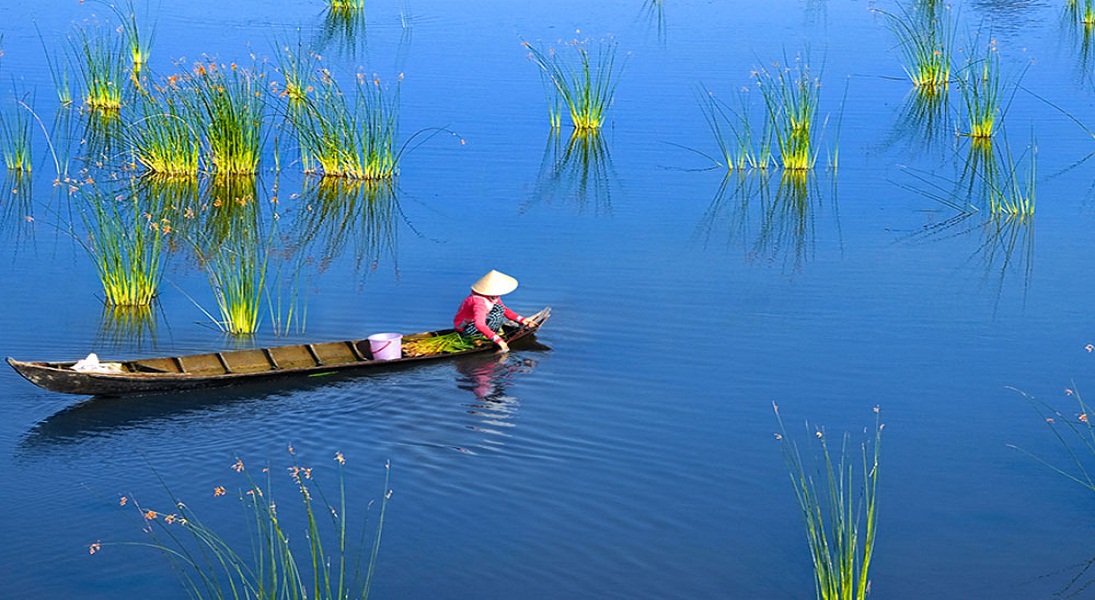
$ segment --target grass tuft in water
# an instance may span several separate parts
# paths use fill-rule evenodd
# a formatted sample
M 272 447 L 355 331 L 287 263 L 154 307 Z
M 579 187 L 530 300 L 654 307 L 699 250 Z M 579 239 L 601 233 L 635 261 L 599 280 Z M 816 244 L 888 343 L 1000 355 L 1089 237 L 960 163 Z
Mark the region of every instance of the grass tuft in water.
M 577 59 L 565 58 L 553 48 L 545 50 L 536 48 L 526 41 L 522 45 L 530 51 L 529 58 L 540 67 L 546 83 L 552 89 L 549 113 L 552 129 L 561 127 L 563 107 L 569 113 L 573 127 L 577 130 L 597 130 L 602 126 L 613 98 L 619 75 L 615 63 L 617 46 L 613 43 L 602 43 L 592 56 L 585 43 L 576 40 L 567 44 L 577 55 Z
M 766 106 L 767 114 L 780 154 L 780 160 L 784 170 L 812 170 L 816 160 L 814 133 L 816 116 L 819 99 L 820 81 L 811 74 L 807 59 L 799 58 L 795 67 L 782 67 L 776 63 L 771 69 L 763 68 L 757 71 L 754 76 Z
M 73 58 L 83 83 L 84 101 L 89 108 L 107 111 L 115 111 L 121 108 L 127 69 L 125 55 L 121 41 L 107 31 L 97 28 L 93 30 L 78 28 L 70 39 Z
M 23 173 L 30 173 L 32 166 L 31 139 L 31 117 L 29 109 L 25 109 L 21 102 L 13 102 L 4 106 L 0 113 L 0 153 L 8 170 Z
M 164 238 L 171 233 L 170 223 L 142 209 L 135 194 L 123 194 L 116 198 L 107 196 L 93 186 L 80 189 L 87 201 L 82 213 L 87 230 L 86 239 L 78 238 L 94 263 L 104 291 L 106 304 L 114 306 L 142 306 L 151 304 L 158 293 L 162 275 Z
M 196 598 L 241 598 L 334 600 L 348 598 L 367 599 L 373 583 L 387 506 L 393 493 L 389 487 L 390 465 L 386 465 L 383 494 L 372 540 L 363 522 L 358 538 L 350 529 L 350 515 L 363 515 L 372 504 L 357 503 L 347 496 L 343 466 L 346 460 L 340 451 L 333 458 L 338 464 L 338 495 L 329 502 L 313 468 L 294 465 L 288 469 L 299 502 L 279 502 L 269 467 L 257 482 L 239 459 L 231 468 L 242 475 L 245 484 L 235 493 L 225 486 L 213 487 L 214 502 L 237 502 L 242 506 L 246 521 L 238 527 L 249 532 L 249 545 L 240 550 L 230 542 L 238 536 L 221 532 L 204 522 L 190 505 L 175 498 L 169 511 L 152 510 L 125 496 L 120 504 L 133 506 L 138 512 L 149 542 L 118 544 L 150 547 L 164 553 L 174 567 L 188 596 Z M 101 553 L 108 544 L 96 542 L 88 546 L 91 554 Z
M 897 13 L 878 11 L 888 19 L 891 28 L 897 37 L 905 59 L 905 71 L 920 93 L 929 95 L 945 92 L 951 78 L 952 58 L 955 29 L 950 17 L 949 7 L 927 0 L 913 0 L 911 7 L 901 4 Z
M 295 106 L 290 102 L 289 115 L 295 127 L 301 147 L 301 160 L 306 172 L 363 180 L 390 180 L 397 174 L 400 151 L 396 145 L 398 134 L 401 74 L 393 87 L 384 86 L 376 76 L 371 78 L 358 74 L 357 84 L 352 94 L 347 95 L 326 70 L 322 70 L 318 79 L 312 87 L 314 92 L 301 98 Z
M 736 109 L 719 99 L 705 88 L 701 87 L 699 98 L 701 109 L 719 148 L 721 163 L 728 170 L 766 169 L 774 163 L 772 152 L 774 137 L 770 121 L 766 118 L 759 135 L 754 130 L 750 116 L 749 93 L 745 89 L 739 95 L 740 107 Z
M 235 63 L 224 65 L 209 62 L 197 64 L 184 83 L 191 94 L 186 98 L 193 116 L 200 115 L 199 122 L 210 156 L 211 170 L 216 173 L 234 175 L 252 174 L 257 173 L 261 149 L 266 97 L 263 85 L 264 74 L 238 67 Z
M 134 73 L 139 73 L 147 62 L 154 36 L 154 27 L 150 25 L 145 27 L 140 24 L 134 0 L 123 0 L 120 6 L 112 4 L 107 4 L 122 23 L 120 29 L 124 40 L 125 46 L 128 50 Z
M 175 176 L 196 176 L 201 168 L 201 136 L 194 123 L 193 115 L 177 87 L 169 84 L 140 94 L 135 102 L 135 119 L 125 128 L 125 137 L 134 162 L 139 164 L 150 173 Z
M 879 411 L 876 406 L 873 438 L 862 443 L 861 480 L 855 476 L 855 460 L 848 456 L 848 435 L 842 439 L 839 455 L 835 458 L 829 447 L 826 431 L 819 428 L 809 433 L 816 439 L 821 454 L 814 477 L 804 463 L 797 444 L 788 437 L 777 406 L 772 404 L 781 430 L 777 437 L 780 441 L 798 502 L 805 521 L 807 538 L 814 568 L 816 593 L 819 600 L 865 600 L 870 588 L 869 568 L 873 555 L 877 521 L 877 490 L 881 436 L 884 425 L 879 422 Z
M 989 45 L 983 56 L 970 60 L 963 71 L 959 81 L 966 110 L 967 130 L 966 135 L 975 138 L 989 139 L 997 132 L 999 119 L 1002 115 L 1002 87 L 1000 71 L 1000 59 L 994 40 Z

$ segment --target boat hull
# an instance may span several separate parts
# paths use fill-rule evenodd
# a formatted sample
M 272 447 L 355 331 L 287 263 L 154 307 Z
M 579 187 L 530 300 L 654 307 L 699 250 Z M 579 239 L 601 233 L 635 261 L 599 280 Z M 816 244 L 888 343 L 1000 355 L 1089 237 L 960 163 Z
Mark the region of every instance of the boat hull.
M 373 358 L 367 340 L 363 339 L 161 358 L 139 359 L 118 363 L 122 372 L 86 372 L 73 370 L 74 362 L 25 362 L 8 357 L 7 361 L 15 371 L 35 385 L 54 392 L 98 396 L 112 396 L 182 391 L 274 381 L 333 373 L 350 373 L 386 370 L 474 354 L 494 352 L 492 344 L 460 351 L 378 360 Z M 534 335 L 550 314 L 550 309 L 539 312 L 536 326 L 526 327 L 509 326 L 505 330 L 505 337 L 511 345 Z M 452 329 L 427 332 L 406 336 L 407 340 L 451 334 Z

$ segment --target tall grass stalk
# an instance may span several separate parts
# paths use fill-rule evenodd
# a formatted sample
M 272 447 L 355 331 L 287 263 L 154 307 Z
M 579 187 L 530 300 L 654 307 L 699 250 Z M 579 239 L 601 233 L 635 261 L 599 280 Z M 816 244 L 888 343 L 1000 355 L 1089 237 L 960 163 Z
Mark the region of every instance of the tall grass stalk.
M 143 210 L 134 194 L 124 194 L 117 198 L 110 198 L 94 188 L 82 188 L 88 204 L 82 213 L 87 230 L 87 239 L 78 238 L 94 263 L 104 291 L 106 304 L 117 306 L 141 306 L 151 304 L 158 293 L 162 275 L 164 238 L 172 231 L 169 223 Z
M 577 130 L 595 130 L 601 128 L 613 98 L 619 74 L 615 67 L 617 45 L 604 42 L 596 51 L 596 57 L 592 55 L 582 42 L 574 41 L 568 44 L 577 53 L 577 59 L 564 58 L 555 49 L 541 50 L 526 42 L 522 43 L 529 51 L 531 60 L 539 66 L 570 116 L 573 127 Z M 553 129 L 561 124 L 561 111 L 553 101 L 549 110 Z
M 887 19 L 900 44 L 905 61 L 904 69 L 912 82 L 921 93 L 930 95 L 947 91 L 951 75 L 955 29 L 950 17 L 949 8 L 927 0 L 913 0 L 911 8 L 900 4 L 898 13 L 881 12 Z
M 1002 109 L 1001 104 L 1003 90 L 1001 80 L 999 55 L 994 42 L 989 44 L 988 48 L 982 57 L 969 61 L 959 80 L 966 111 L 968 135 L 974 138 L 990 138 L 996 133 Z
M 814 567 L 816 593 L 819 600 L 864 600 L 869 590 L 869 568 L 873 555 L 877 521 L 877 492 L 881 435 L 884 425 L 879 422 L 879 412 L 876 407 L 873 437 L 862 444 L 861 481 L 856 481 L 854 460 L 848 456 L 848 435 L 842 440 L 839 456 L 835 457 L 829 448 L 825 430 L 817 429 L 812 432 L 820 449 L 820 462 L 817 466 L 817 479 L 807 469 L 796 443 L 788 437 L 777 406 L 773 405 L 780 431 L 777 437 L 781 443 L 797 499 L 805 521 L 808 543 Z
M 813 168 L 817 157 L 815 149 L 816 142 L 814 138 L 815 120 L 819 100 L 820 80 L 812 76 L 807 60 L 801 59 L 795 68 L 774 66 L 772 70 L 763 68 L 756 72 L 755 79 L 765 103 L 768 117 L 780 154 L 781 165 L 787 170 L 807 170 Z
M 89 108 L 110 111 L 120 109 L 126 78 L 126 65 L 125 54 L 121 42 L 107 31 L 97 29 L 93 32 L 83 29 L 77 29 L 70 40 L 72 53 L 83 83 L 84 101 Z
M 187 96 L 192 115 L 200 115 L 199 123 L 210 155 L 212 172 L 224 174 L 253 174 L 257 172 L 260 157 L 266 99 L 263 74 L 240 68 L 234 63 L 226 66 L 210 62 L 197 64 L 185 82 L 191 94 Z
M 71 90 L 71 86 L 69 72 L 63 63 L 52 53 L 36 23 L 35 28 L 42 48 L 58 99 L 62 106 L 71 104 L 73 99 Z
M 0 113 L 0 149 L 5 165 L 9 171 L 26 172 L 31 171 L 32 165 L 31 140 L 31 126 L 30 115 L 24 110 L 21 101 L 6 106 Z
M 244 476 L 245 486 L 234 494 L 223 486 L 216 486 L 212 495 L 228 500 L 234 499 L 243 506 L 246 521 L 240 528 L 249 531 L 249 548 L 238 550 L 231 540 L 235 537 L 218 531 L 204 522 L 188 504 L 176 499 L 170 511 L 152 510 L 127 497 L 122 502 L 134 506 L 145 525 L 148 542 L 126 544 L 150 547 L 164 553 L 175 568 L 188 595 L 195 598 L 315 599 L 320 600 L 367 599 L 372 587 L 387 508 L 392 495 L 390 487 L 390 465 L 386 466 L 383 494 L 372 539 L 367 541 L 368 530 L 363 522 L 359 540 L 354 541 L 349 515 L 362 515 L 371 506 L 353 502 L 347 495 L 343 466 L 345 459 L 340 451 L 334 456 L 338 464 L 338 496 L 330 501 L 310 468 L 295 465 L 288 469 L 299 503 L 281 503 L 275 493 L 270 469 L 264 469 L 262 480 L 256 481 L 239 459 L 232 468 Z M 102 551 L 105 545 L 97 542 L 89 546 L 92 554 Z

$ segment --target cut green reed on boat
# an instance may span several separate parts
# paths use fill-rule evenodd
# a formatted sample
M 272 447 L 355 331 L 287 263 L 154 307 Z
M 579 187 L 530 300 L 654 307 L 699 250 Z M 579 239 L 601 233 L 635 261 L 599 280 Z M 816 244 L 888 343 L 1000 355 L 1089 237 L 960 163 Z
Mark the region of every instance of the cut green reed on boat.
M 32 165 L 31 140 L 31 115 L 21 102 L 6 103 L 0 111 L 0 150 L 6 167 L 9 171 L 26 172 L 31 171 Z
M 101 28 L 87 29 L 77 28 L 70 38 L 71 52 L 83 85 L 84 102 L 89 108 L 107 111 L 117 110 L 121 108 L 127 70 L 125 56 L 121 41 L 110 32 Z
M 807 170 L 813 168 L 816 160 L 815 118 L 820 94 L 820 80 L 812 75 L 808 62 L 805 58 L 799 58 L 794 67 L 775 64 L 770 68 L 762 68 L 755 72 L 756 83 L 764 101 L 768 117 L 780 155 L 781 166 L 786 170 Z
M 180 84 L 189 92 L 178 97 L 184 98 L 191 115 L 197 117 L 209 154 L 211 171 L 224 174 L 252 174 L 257 173 L 261 149 L 266 98 L 263 73 L 240 68 L 234 63 L 225 66 L 210 62 L 196 64 L 191 73 Z
M 196 176 L 201 168 L 201 136 L 194 123 L 195 119 L 187 104 L 180 96 L 182 92 L 175 86 L 169 84 L 164 87 L 153 88 L 151 92 L 143 91 L 135 98 L 134 119 L 126 125 L 124 135 L 134 162 L 140 165 L 149 173 L 177 176 Z
M 94 263 L 104 290 L 106 304 L 118 306 L 140 306 L 150 304 L 158 293 L 162 275 L 164 238 L 170 234 L 171 227 L 168 221 L 143 210 L 134 194 L 123 193 L 119 198 L 109 197 L 92 186 L 86 186 L 80 190 L 86 201 L 82 214 L 87 231 L 86 239 L 77 237 Z
M 816 465 L 817 479 L 808 471 L 796 443 L 788 437 L 777 406 L 772 404 L 781 430 L 778 435 L 790 472 L 790 476 L 805 523 L 808 543 L 814 568 L 816 594 L 819 600 L 865 600 L 870 588 L 869 568 L 873 555 L 877 524 L 877 503 L 880 442 L 884 425 L 879 422 L 879 411 L 876 406 L 873 437 L 864 442 L 861 449 L 861 477 L 855 477 L 855 460 L 849 456 L 847 434 L 842 440 L 839 455 L 834 460 L 825 430 L 818 427 L 809 434 L 816 439 L 820 450 L 820 462 Z
M 905 61 L 904 70 L 919 92 L 927 95 L 946 92 L 951 76 L 955 29 L 950 16 L 949 7 L 925 0 L 913 0 L 912 6 L 900 5 L 897 13 L 878 11 L 888 19 L 891 29 L 898 39 Z
M 552 99 L 549 105 L 549 115 L 553 129 L 561 125 L 561 106 L 565 106 L 570 116 L 573 127 L 577 130 L 596 130 L 602 126 L 608 109 L 611 104 L 618 81 L 619 72 L 615 63 L 617 47 L 615 43 L 602 42 L 595 51 L 594 57 L 587 47 L 588 43 L 575 40 L 566 44 L 577 54 L 576 58 L 564 56 L 554 48 L 544 49 L 537 48 L 528 42 L 523 42 L 524 47 L 528 49 L 531 60 L 539 66 L 549 88 Z
M 312 87 L 313 93 L 304 96 L 296 105 L 290 104 L 288 113 L 296 131 L 301 148 L 301 159 L 305 172 L 363 180 L 391 179 L 396 175 L 401 149 L 396 147 L 398 134 L 401 74 L 393 87 L 384 86 L 376 76 L 371 78 L 359 73 L 354 93 L 348 96 L 325 69 Z
M 351 516 L 361 516 L 369 511 L 373 503 L 359 503 L 348 497 L 343 467 L 347 459 L 338 451 L 333 459 L 338 463 L 338 495 L 330 501 L 318 480 L 318 469 L 296 465 L 287 468 L 299 502 L 279 502 L 270 468 L 264 468 L 262 478 L 257 482 L 239 459 L 230 467 L 244 478 L 244 485 L 234 492 L 225 486 L 214 486 L 213 501 L 236 501 L 243 507 L 245 523 L 241 528 L 249 532 L 247 548 L 238 550 L 231 541 L 237 536 L 227 536 L 202 520 L 190 504 L 173 497 L 170 511 L 154 510 L 141 505 L 136 499 L 123 497 L 120 504 L 133 506 L 138 513 L 149 541 L 111 544 L 96 542 L 89 545 L 90 554 L 97 554 L 110 545 L 144 546 L 163 552 L 176 572 L 186 593 L 193 598 L 251 598 L 301 600 L 368 599 L 372 587 L 381 542 L 386 510 L 393 493 L 390 485 L 390 463 L 385 466 L 384 486 L 372 538 L 364 521 L 356 535 L 350 525 Z

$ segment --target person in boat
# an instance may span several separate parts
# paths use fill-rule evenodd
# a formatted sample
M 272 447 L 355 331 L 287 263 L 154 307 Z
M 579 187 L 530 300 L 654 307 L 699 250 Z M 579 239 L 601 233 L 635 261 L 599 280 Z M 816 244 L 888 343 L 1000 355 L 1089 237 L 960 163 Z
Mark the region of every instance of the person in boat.
M 535 322 L 522 316 L 510 309 L 501 301 L 501 297 L 517 288 L 518 283 L 515 278 L 495 270 L 492 270 L 471 285 L 471 294 L 463 300 L 454 318 L 454 328 L 464 336 L 483 336 L 498 346 L 499 352 L 505 353 L 509 351 L 509 346 L 499 334 L 503 325 L 507 319 L 525 326 L 533 326 Z

